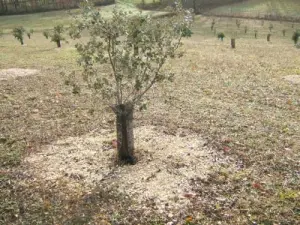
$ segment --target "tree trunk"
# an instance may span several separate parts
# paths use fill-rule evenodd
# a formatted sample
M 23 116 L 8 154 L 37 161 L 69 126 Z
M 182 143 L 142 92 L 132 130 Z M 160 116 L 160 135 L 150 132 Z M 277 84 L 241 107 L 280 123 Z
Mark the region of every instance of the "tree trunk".
M 57 46 L 59 49 L 61 46 L 61 42 L 58 40 L 57 42 L 56 40 Z
M 196 4 L 196 0 L 193 0 L 193 6 L 194 12 L 196 15 L 197 9 Z
M 23 39 L 20 39 L 21 46 L 22 45 L 24 45 Z
M 267 41 L 270 42 L 271 34 L 268 34 L 267 37 Z
M 231 46 L 234 50 L 235 46 L 235 39 L 233 37 L 231 40 Z
M 136 160 L 134 156 L 134 145 L 133 124 L 133 112 L 134 108 L 132 104 L 129 103 L 125 104 L 116 105 L 113 109 L 116 115 L 116 119 L 117 139 L 117 143 L 118 157 L 121 162 L 128 164 L 135 164 Z

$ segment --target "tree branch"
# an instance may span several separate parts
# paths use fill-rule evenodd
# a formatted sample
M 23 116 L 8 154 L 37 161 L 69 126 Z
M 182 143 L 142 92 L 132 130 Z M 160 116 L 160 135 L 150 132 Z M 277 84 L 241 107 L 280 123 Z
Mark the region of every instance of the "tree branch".
M 108 40 L 109 38 L 108 48 L 107 50 L 108 52 L 110 63 L 111 64 L 114 76 L 116 82 L 117 102 L 118 105 L 122 103 L 122 99 L 120 97 L 120 85 L 117 77 L 115 65 L 112 59 L 111 54 L 111 43 L 112 45 L 111 41 L 111 37 L 109 35 Z
M 164 63 L 165 59 L 167 58 L 166 55 L 165 55 L 162 62 L 160 64 L 158 68 L 154 77 L 148 86 L 138 95 L 134 98 L 132 102 L 133 102 L 133 104 L 140 100 L 147 91 L 156 83 L 158 75 L 159 72 Z

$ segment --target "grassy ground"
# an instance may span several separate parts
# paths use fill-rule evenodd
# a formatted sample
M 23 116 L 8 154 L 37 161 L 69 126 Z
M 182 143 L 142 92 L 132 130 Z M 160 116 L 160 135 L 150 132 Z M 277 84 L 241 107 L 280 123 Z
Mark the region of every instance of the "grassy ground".
M 0 16 L 0 29 L 5 33 L 9 33 L 14 27 L 22 25 L 26 28 L 30 29 L 34 29 L 34 30 L 39 32 L 43 30 L 52 28 L 58 24 L 69 24 L 73 21 L 72 15 L 78 14 L 80 10 L 78 9 L 74 9 L 67 11 L 54 11 L 46 12 L 31 14 L 30 16 L 26 15 Z M 123 1 L 119 0 L 117 4 L 117 7 L 121 8 L 126 11 L 139 12 L 139 10 L 134 5 L 136 2 L 133 4 L 128 4 L 133 2 L 131 1 Z M 106 17 L 110 16 L 110 14 L 115 5 L 110 5 L 103 7 L 99 8 L 103 16 Z M 149 11 L 144 11 L 144 13 L 154 13 Z
M 197 17 L 193 30 L 195 34 L 191 39 L 185 40 L 185 56 L 179 60 L 170 61 L 169 66 L 177 73 L 175 83 L 158 86 L 147 95 L 151 100 L 148 111 L 136 113 L 136 125 L 146 124 L 165 126 L 170 133 L 181 126 L 199 133 L 207 139 L 209 145 L 229 156 L 232 163 L 224 166 L 221 170 L 211 172 L 209 178 L 204 180 L 196 179 L 189 181 L 193 184 L 196 197 L 192 199 L 193 207 L 187 209 L 179 219 L 181 224 L 298 224 L 300 219 L 299 161 L 300 137 L 300 90 L 298 85 L 287 82 L 282 77 L 291 74 L 300 74 L 300 64 L 299 49 L 295 48 L 291 40 L 293 29 L 290 23 L 272 22 L 274 26 L 270 44 L 266 40 L 269 22 L 243 20 L 239 31 L 236 27 L 235 19 L 216 18 L 216 32 L 222 31 L 227 36 L 223 42 L 219 41 L 210 29 L 212 18 L 204 17 Z M 0 40 L 0 68 L 28 68 L 41 70 L 40 75 L 0 81 L 0 198 L 2 203 L 0 207 L 0 224 L 164 224 L 169 221 L 168 215 L 160 216 L 153 214 L 145 216 L 142 208 L 127 213 L 131 201 L 115 190 L 107 190 L 102 187 L 87 193 L 74 190 L 70 192 L 64 183 L 48 184 L 25 173 L 26 165 L 22 164 L 22 158 L 36 153 L 44 145 L 69 136 L 78 136 L 102 127 L 113 126 L 110 121 L 113 115 L 97 98 L 91 99 L 90 92 L 84 92 L 78 96 L 73 95 L 70 89 L 64 85 L 64 80 L 60 73 L 79 69 L 76 63 L 77 56 L 72 40 L 59 50 L 38 32 L 33 34 L 32 40 L 26 39 L 23 47 L 8 33 L 20 20 L 27 21 L 25 26 L 40 30 L 53 25 L 56 12 L 37 14 L 30 16 L 0 17 L 0 25 L 5 27 L 6 34 Z M 230 35 L 237 32 L 237 47 L 234 51 L 230 47 Z M 254 39 L 254 29 L 258 30 L 258 39 Z M 287 29 L 286 38 L 282 34 L 283 28 Z M 244 33 L 244 26 L 248 26 L 248 33 Z
M 286 17 L 290 17 L 299 18 L 300 8 L 300 3 L 296 0 L 289 0 L 285 1 L 277 0 L 264 0 L 266 1 L 258 0 L 249 0 L 242 2 L 215 8 L 216 9 L 211 10 L 211 13 L 219 15 L 232 15 L 252 17 L 263 17 L 266 15 L 276 15 Z

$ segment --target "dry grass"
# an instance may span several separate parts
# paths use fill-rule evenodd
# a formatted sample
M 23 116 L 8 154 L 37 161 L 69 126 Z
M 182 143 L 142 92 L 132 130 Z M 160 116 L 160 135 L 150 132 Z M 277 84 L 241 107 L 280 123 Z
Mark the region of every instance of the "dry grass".
M 278 19 L 283 18 L 291 20 L 299 20 L 299 14 L 300 6 L 298 0 L 284 0 L 286 1 L 278 0 L 249 0 L 245 1 L 239 2 L 233 4 L 229 4 L 224 6 L 216 7 L 208 12 L 214 15 L 228 15 L 240 17 L 259 18 L 265 18 L 270 17 L 268 18 Z
M 192 204 L 184 209 L 181 215 L 173 219 L 184 225 L 186 216 L 190 215 L 191 224 L 298 224 L 300 212 L 299 173 L 300 151 L 300 93 L 299 84 L 291 83 L 283 78 L 289 75 L 300 75 L 300 64 L 299 49 L 295 48 L 290 38 L 292 30 L 288 30 L 287 37 L 282 37 L 281 28 L 290 25 L 274 23 L 274 29 L 271 43 L 267 43 L 263 34 L 267 33 L 267 24 L 263 27 L 254 21 L 242 21 L 251 27 L 246 35 L 240 33 L 235 50 L 231 49 L 229 37 L 220 43 L 210 30 L 210 18 L 197 17 L 194 29 L 195 35 L 184 42 L 185 56 L 179 60 L 170 61 L 167 67 L 175 71 L 177 75 L 174 83 L 157 86 L 147 97 L 151 100 L 148 111 L 136 113 L 136 126 L 148 125 L 166 127 L 165 133 L 173 135 L 180 129 L 186 129 L 205 138 L 210 147 L 229 156 L 230 162 L 218 169 L 212 169 L 207 177 L 188 180 L 194 195 L 188 196 Z M 0 198 L 5 204 L 1 205 L 0 224 L 93 224 L 139 224 L 165 224 L 173 220 L 167 215 L 156 215 L 155 211 L 144 217 L 142 208 L 126 211 L 134 202 L 116 189 L 109 190 L 104 186 L 85 192 L 80 188 L 70 192 L 67 183 L 62 182 L 57 187 L 40 181 L 34 176 L 25 172 L 27 167 L 21 163 L 20 157 L 35 154 L 45 146 L 63 138 L 80 136 L 101 128 L 114 129 L 113 115 L 101 102 L 100 98 L 93 98 L 88 90 L 75 97 L 64 83 L 64 79 L 59 75 L 62 71 L 67 72 L 78 68 L 75 61 L 77 57 L 71 42 L 58 51 L 38 33 L 22 48 L 13 38 L 6 35 L 0 44 L 0 69 L 24 68 L 41 70 L 40 74 L 0 81 L 0 132 L 0 169 L 1 189 Z M 221 19 L 217 24 L 218 30 L 226 32 L 235 30 L 235 19 L 227 27 L 227 20 Z M 259 38 L 254 40 L 252 27 L 259 28 Z

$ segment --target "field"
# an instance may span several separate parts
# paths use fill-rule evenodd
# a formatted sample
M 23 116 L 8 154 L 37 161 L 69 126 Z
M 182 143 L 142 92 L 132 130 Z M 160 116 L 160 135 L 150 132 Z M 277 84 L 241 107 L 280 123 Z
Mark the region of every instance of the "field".
M 113 160 L 115 153 L 110 144 L 115 135 L 114 115 L 98 96 L 87 89 L 75 96 L 66 84 L 63 75 L 75 71 L 80 75 L 80 69 L 76 62 L 78 56 L 74 47 L 75 41 L 69 40 L 59 49 L 42 35 L 42 30 L 51 28 L 56 23 L 71 23 L 71 18 L 64 12 L 57 11 L 30 15 L 0 17 L 0 26 L 5 32 L 0 42 L 0 132 L 0 224 L 198 224 L 259 224 L 264 225 L 287 224 L 299 224 L 300 218 L 300 91 L 299 87 L 300 55 L 291 38 L 294 29 L 300 28 L 300 24 L 285 22 L 250 20 L 241 20 L 240 30 L 236 25 L 236 19 L 196 16 L 193 28 L 194 36 L 184 40 L 183 49 L 185 53 L 181 59 L 170 60 L 165 68 L 176 73 L 174 82 L 156 86 L 146 97 L 150 100 L 147 111 L 135 112 L 135 129 L 138 163 L 133 166 L 116 166 Z M 9 32 L 21 21 L 23 26 L 36 30 L 31 39 L 25 39 L 25 45 L 21 46 Z M 210 28 L 214 18 L 216 33 L 224 32 L 226 37 L 222 43 Z M 271 22 L 273 26 L 271 42 L 267 42 L 266 38 Z M 236 36 L 236 49 L 229 48 L 231 36 Z M 20 69 L 30 69 L 33 75 L 23 76 Z M 108 17 L 111 9 L 109 5 L 103 9 Z M 286 37 L 281 33 L 286 29 Z M 258 36 L 254 39 L 254 29 Z
M 233 15 L 243 17 L 251 17 L 264 18 L 264 16 L 272 16 L 275 18 L 286 17 L 290 18 L 299 19 L 300 11 L 300 6 L 299 1 L 295 0 L 289 0 L 285 1 L 277 0 L 247 0 L 249 1 L 244 1 L 240 3 L 230 4 L 232 5 L 227 5 L 215 8 L 210 11 L 210 13 L 218 15 Z
M 40 32 L 40 31 L 53 28 L 54 25 L 61 24 L 69 24 L 73 21 L 73 17 L 79 13 L 79 9 L 73 9 L 68 11 L 55 11 L 39 13 L 32 14 L 31 16 L 25 15 L 17 15 L 1 17 L 0 22 L 0 26 L 1 30 L 5 33 L 9 33 L 12 27 L 20 25 L 20 21 L 22 21 L 22 26 L 29 29 L 33 29 Z M 125 2 L 118 4 L 118 7 L 126 11 L 130 10 L 131 11 L 136 13 L 140 11 L 136 8 L 132 7 L 132 5 Z M 102 16 L 109 16 L 114 6 L 115 5 L 106 6 L 101 8 Z M 144 13 L 156 13 L 149 11 L 144 11 Z

